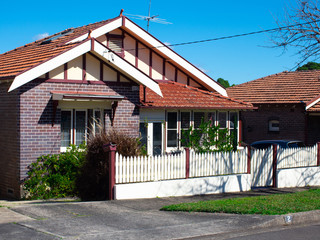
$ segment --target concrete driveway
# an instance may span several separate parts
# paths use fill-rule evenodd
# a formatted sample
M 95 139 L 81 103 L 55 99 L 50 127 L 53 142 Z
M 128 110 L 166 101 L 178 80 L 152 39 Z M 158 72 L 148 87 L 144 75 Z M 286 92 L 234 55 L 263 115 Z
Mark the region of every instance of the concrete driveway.
M 24 203 L 18 202 L 7 202 L 9 209 L 2 207 L 0 210 L 0 239 L 174 239 L 189 238 L 208 235 L 217 235 L 249 229 L 272 226 L 285 225 L 284 216 L 239 215 L 231 214 L 205 213 L 166 212 L 158 210 L 163 206 L 174 203 L 183 202 L 190 202 L 202 200 L 242 196 L 249 196 L 265 194 L 271 194 L 280 190 L 268 190 L 269 192 L 261 191 L 237 194 L 223 194 L 191 197 L 173 198 L 164 198 L 137 200 L 105 201 L 95 202 L 28 202 Z M 303 219 L 303 214 L 296 215 L 293 220 L 298 223 L 298 219 Z M 317 210 L 312 214 L 320 221 L 320 215 Z M 1 206 L 6 202 L 0 202 Z M 308 219 L 310 219 L 310 213 L 308 213 Z

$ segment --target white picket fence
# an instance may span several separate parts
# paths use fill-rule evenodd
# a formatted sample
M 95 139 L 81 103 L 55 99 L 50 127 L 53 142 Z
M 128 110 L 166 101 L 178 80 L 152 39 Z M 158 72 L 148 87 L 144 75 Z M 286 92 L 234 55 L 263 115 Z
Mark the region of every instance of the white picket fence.
M 116 164 L 115 181 L 117 183 L 125 183 L 140 182 L 155 181 L 173 179 L 185 178 L 186 172 L 186 160 L 185 151 L 181 152 L 181 153 L 173 155 L 167 155 L 136 157 L 125 157 L 117 153 L 116 154 L 116 159 L 115 166 Z
M 182 151 L 181 153 L 172 155 L 151 156 L 139 157 L 125 157 L 117 153 L 116 154 L 116 171 L 115 173 L 116 183 L 127 183 L 166 180 L 173 179 L 180 179 L 186 177 L 186 151 Z M 244 173 L 247 171 L 247 149 L 241 151 L 221 153 L 206 153 L 200 154 L 190 150 L 190 177 L 198 177 Z
M 280 169 L 290 168 L 301 167 L 305 167 L 316 166 L 317 162 L 317 145 L 315 145 L 311 147 L 298 148 L 278 149 L 277 156 L 277 168 Z
M 115 167 L 115 184 L 127 183 L 144 182 L 186 178 L 186 151 L 182 151 L 181 153 L 170 155 L 139 157 L 124 157 L 116 152 Z M 190 150 L 189 165 L 189 177 L 193 178 L 198 177 L 225 175 L 247 173 L 248 151 L 246 147 L 245 149 L 233 152 L 226 152 L 206 153 L 200 154 Z M 251 167 L 252 186 L 256 187 L 263 186 L 268 186 L 272 185 L 273 151 L 272 146 L 268 149 L 262 150 L 251 150 Z M 314 166 L 317 166 L 317 145 L 312 147 L 283 149 L 277 149 L 277 169 Z
M 200 177 L 209 176 L 224 175 L 244 173 L 247 172 L 247 149 L 240 150 L 242 151 L 224 152 L 200 153 L 195 153 L 194 151 L 190 151 L 190 177 Z

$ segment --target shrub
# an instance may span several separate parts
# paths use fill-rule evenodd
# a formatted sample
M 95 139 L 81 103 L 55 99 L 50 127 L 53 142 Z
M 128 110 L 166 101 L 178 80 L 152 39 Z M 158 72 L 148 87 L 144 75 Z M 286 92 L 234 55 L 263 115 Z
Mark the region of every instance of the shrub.
M 136 156 L 141 154 L 141 152 L 138 139 L 128 136 L 121 132 L 112 129 L 106 133 L 101 127 L 98 133 L 89 136 L 87 143 L 87 153 L 85 162 L 82 167 L 80 172 L 81 172 L 76 184 L 79 196 L 83 200 L 103 200 L 107 198 L 108 190 L 108 174 L 109 164 L 108 153 L 104 152 L 103 145 L 110 143 L 116 144 L 117 148 L 117 152 L 123 155 L 128 156 Z
M 80 167 L 82 166 L 86 154 L 84 145 L 80 145 L 79 147 L 72 145 L 68 151 L 64 153 L 40 156 L 37 160 L 29 166 L 28 177 L 24 181 L 24 189 L 26 190 L 26 194 L 25 198 L 30 199 L 46 199 L 63 197 L 70 196 L 75 196 L 76 194 L 75 182 L 78 176 Z

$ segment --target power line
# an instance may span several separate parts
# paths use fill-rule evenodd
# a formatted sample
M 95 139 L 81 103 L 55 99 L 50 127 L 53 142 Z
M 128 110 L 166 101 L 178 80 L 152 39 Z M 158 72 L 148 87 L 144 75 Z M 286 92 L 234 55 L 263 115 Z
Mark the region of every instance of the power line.
M 270 32 L 273 32 L 298 26 L 300 26 L 313 23 L 320 22 L 320 20 L 313 20 L 313 21 L 301 23 L 274 28 L 265 30 L 255 31 L 247 33 L 238 34 L 234 35 L 226 36 L 215 38 L 201 40 L 186 42 L 181 43 L 169 44 L 164 46 L 160 46 L 150 47 L 152 48 L 171 47 L 178 46 L 195 44 L 207 42 L 216 41 L 221 40 L 234 38 L 241 37 L 258 34 Z M 126 51 L 135 50 L 133 49 L 129 49 Z M 143 48 L 138 48 L 141 49 L 145 49 Z

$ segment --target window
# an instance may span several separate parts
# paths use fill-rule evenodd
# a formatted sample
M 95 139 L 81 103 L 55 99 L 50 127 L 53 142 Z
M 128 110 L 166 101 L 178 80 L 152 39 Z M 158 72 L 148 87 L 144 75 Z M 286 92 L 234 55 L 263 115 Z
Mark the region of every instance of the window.
M 123 35 L 109 34 L 107 34 L 107 46 L 116 53 L 120 55 L 123 55 Z
M 177 147 L 177 139 L 178 141 L 177 134 L 177 112 L 168 112 L 167 117 L 168 117 L 167 122 L 168 125 L 167 130 L 167 147 Z
M 194 112 L 194 127 L 195 129 L 199 128 L 199 127 L 201 123 L 201 121 L 205 121 L 205 113 L 203 112 Z
M 185 139 L 185 141 L 181 141 L 181 145 L 182 147 L 186 146 L 187 141 L 188 141 L 182 133 L 183 130 L 188 130 L 190 126 L 190 122 L 191 118 L 190 116 L 190 112 L 181 112 L 180 116 L 181 122 L 180 137 L 181 139 Z
M 222 128 L 226 128 L 227 126 L 227 112 L 218 112 L 218 123 L 221 129 Z
M 208 115 L 208 121 L 212 122 L 211 123 L 211 125 L 215 125 L 216 118 L 214 117 L 216 117 L 216 113 L 214 112 L 209 112 Z
M 99 125 L 103 126 L 102 125 L 101 109 L 87 109 L 83 110 L 73 109 L 71 110 L 61 110 L 61 150 L 64 151 L 72 144 L 79 145 L 86 141 L 88 134 L 97 132 L 99 129 Z
M 279 120 L 269 120 L 269 131 L 274 132 L 279 132 L 280 128 L 279 130 Z
M 235 147 L 238 143 L 237 132 L 238 116 L 237 112 L 230 112 L 229 115 L 229 121 L 230 127 L 229 125 L 230 132 L 231 138 L 232 136 L 232 141 Z

